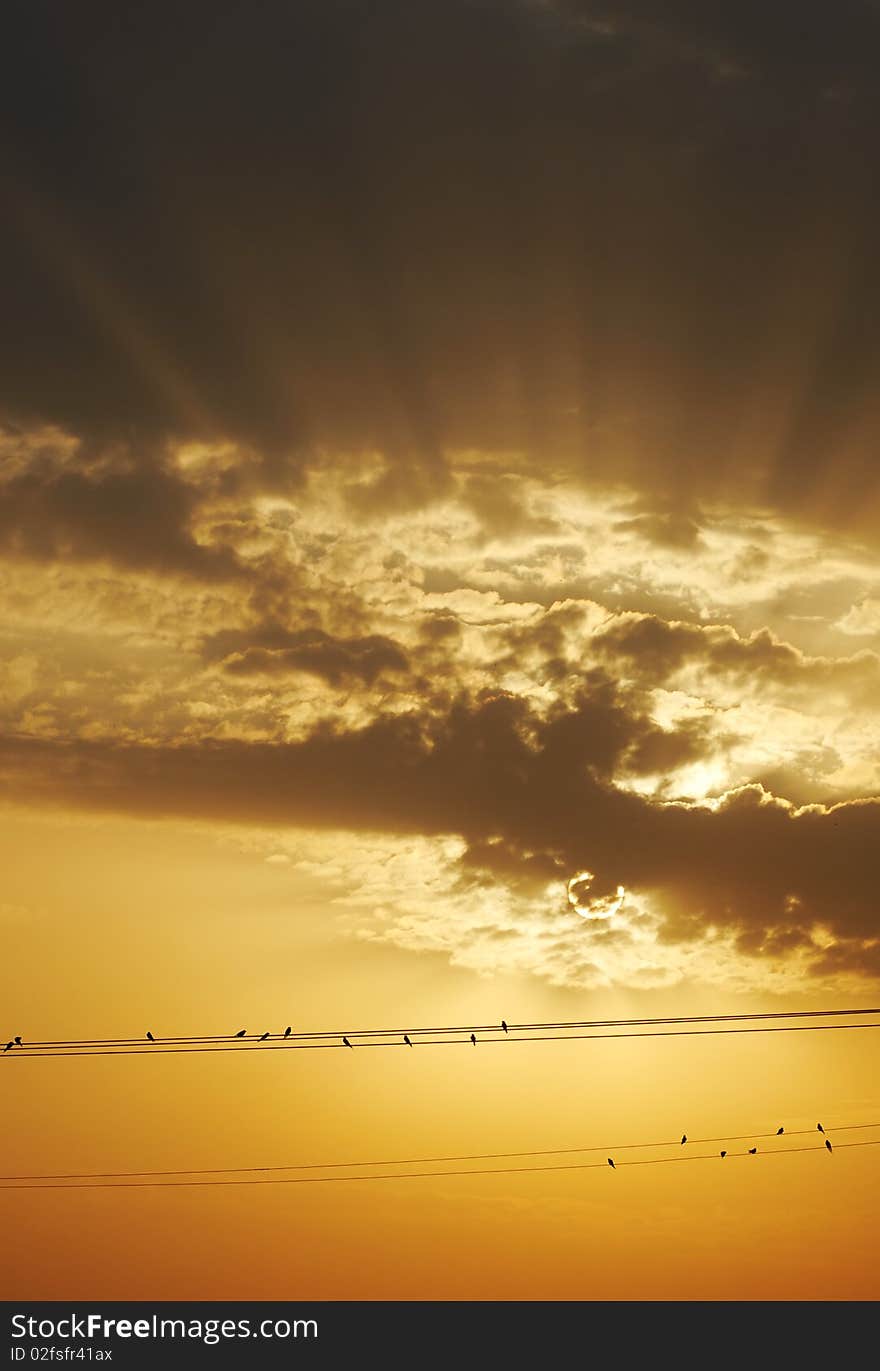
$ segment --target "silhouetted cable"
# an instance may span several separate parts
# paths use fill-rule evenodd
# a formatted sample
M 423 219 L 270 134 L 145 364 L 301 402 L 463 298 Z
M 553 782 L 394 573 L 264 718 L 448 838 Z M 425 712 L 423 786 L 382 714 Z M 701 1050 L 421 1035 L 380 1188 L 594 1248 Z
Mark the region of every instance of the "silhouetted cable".
M 879 1008 L 799 1011 L 779 1011 L 720 1015 L 654 1017 L 621 1019 L 599 1019 L 588 1021 L 528 1022 L 516 1024 L 501 1022 L 483 1024 L 449 1025 L 415 1028 L 408 1026 L 391 1028 L 332 1030 L 295 1033 L 289 1028 L 282 1033 L 269 1034 L 270 1039 L 306 1042 L 312 1040 L 350 1038 L 393 1037 L 408 1033 L 411 1037 L 431 1034 L 452 1033 L 491 1032 L 500 1028 L 505 1032 L 533 1033 L 544 1030 L 639 1027 L 685 1024 L 700 1024 L 880 1015 Z M 41 1048 L 133 1046 L 142 1044 L 142 1037 L 129 1038 L 74 1040 L 37 1040 L 26 1045 L 32 1049 Z M 153 1041 L 169 1044 L 220 1044 L 246 1038 L 246 1030 L 231 1034 L 154 1036 Z
M 0 1192 L 10 1190 L 66 1190 L 200 1187 L 230 1187 L 314 1184 L 500 1175 L 570 1171 L 603 1168 L 609 1164 L 610 1158 L 603 1162 L 578 1163 L 499 1168 L 487 1168 L 445 1171 L 381 1173 L 361 1176 L 275 1177 L 268 1179 L 198 1180 L 92 1181 L 69 1184 L 49 1183 L 0 1185 Z M 664 1164 L 686 1164 L 706 1160 L 719 1160 L 718 1153 L 690 1154 L 660 1158 L 640 1159 L 617 1163 L 615 1169 Z M 761 1153 L 761 1159 L 799 1153 L 825 1153 L 825 1147 L 781 1148 Z M 880 1145 L 879 1139 L 838 1144 L 836 1150 Z M 746 1157 L 750 1153 L 728 1153 L 726 1160 Z
M 473 1154 L 464 1154 L 340 1162 L 204 1168 L 182 1168 L 171 1170 L 135 1170 L 120 1172 L 83 1172 L 52 1174 L 48 1173 L 0 1176 L 0 1182 L 62 1180 L 235 1174 L 280 1171 L 332 1170 L 359 1167 L 421 1165 L 465 1161 L 494 1160 L 600 1152 L 621 1152 L 625 1150 L 645 1150 L 676 1146 L 675 1139 L 651 1142 L 554 1148 Z M 776 1137 L 778 1133 L 750 1133 L 743 1135 L 723 1135 L 691 1139 L 691 1146 L 722 1142 L 765 1140 Z M 880 1122 L 835 1126 L 834 1133 L 880 1128 Z M 788 1137 L 813 1135 L 814 1129 L 789 1130 Z
M 880 1028 L 880 1022 L 836 1024 L 809 1024 L 720 1028 L 658 1030 L 630 1032 L 594 1033 L 554 1033 L 515 1037 L 510 1034 L 480 1037 L 480 1044 L 514 1044 L 613 1039 L 626 1040 L 771 1033 L 816 1032 Z M 343 1049 L 353 1046 L 346 1037 L 339 1041 L 299 1042 L 293 1040 L 274 1042 L 221 1042 L 215 1045 L 171 1047 L 143 1043 L 138 1047 L 41 1050 L 27 1047 L 3 1059 L 110 1056 L 115 1057 L 138 1055 L 153 1057 L 164 1054 L 176 1054 L 275 1051 L 286 1052 Z M 406 1046 L 402 1039 L 372 1040 L 355 1043 L 359 1049 L 382 1048 L 401 1048 Z M 460 1045 L 473 1042 L 472 1038 L 426 1038 L 420 1040 L 419 1046 Z

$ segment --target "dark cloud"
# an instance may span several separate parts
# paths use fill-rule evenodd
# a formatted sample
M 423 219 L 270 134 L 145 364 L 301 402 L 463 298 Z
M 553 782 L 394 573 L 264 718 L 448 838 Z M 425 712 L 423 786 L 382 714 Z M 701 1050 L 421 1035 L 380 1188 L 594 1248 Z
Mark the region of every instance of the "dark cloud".
M 535 463 L 567 463 L 588 479 L 633 481 L 670 497 L 680 491 L 753 497 L 830 520 L 870 519 L 880 419 L 872 382 L 880 338 L 880 196 L 874 171 L 880 123 L 874 78 L 880 46 L 876 8 L 848 0 L 830 10 L 786 0 L 673 5 L 444 0 L 270 0 L 256 8 L 221 0 L 122 8 L 105 0 L 14 0 L 4 18 L 9 62 L 0 96 L 7 209 L 0 228 L 4 329 L 0 352 L 0 412 L 56 420 L 91 438 L 227 437 L 254 451 L 262 484 L 289 485 L 314 453 L 349 447 L 382 451 L 388 471 L 356 496 L 373 510 L 424 502 L 449 489 L 443 455 L 452 447 L 527 451 Z M 478 494 L 482 509 L 502 523 L 516 513 Z
M 655 513 L 638 515 L 631 519 L 618 521 L 615 525 L 616 530 L 635 532 L 655 543 L 673 548 L 695 548 L 699 542 L 700 528 L 694 520 L 683 514 Z
M 652 0 L 550 0 L 550 8 L 561 18 L 603 25 L 610 38 L 664 46 L 683 61 L 722 72 L 725 66 L 743 72 L 760 71 L 790 89 L 823 89 L 836 80 L 868 94 L 874 90 L 873 55 L 880 40 L 880 16 L 870 0 L 846 0 L 832 12 L 822 5 L 797 6 L 784 0 L 770 10 L 759 0 L 739 0 L 735 5 L 723 0 L 672 0 L 659 10 Z
M 469 475 L 462 492 L 462 502 L 475 513 L 488 536 L 506 537 L 527 534 L 540 536 L 555 533 L 557 524 L 550 518 L 533 515 L 524 505 L 517 476 L 513 474 L 502 476 Z
M 594 646 L 599 653 L 606 652 L 623 660 L 659 683 L 682 668 L 691 654 L 698 655 L 705 649 L 700 629 L 689 624 L 666 621 L 653 615 L 644 616 L 622 619 L 594 637 Z
M 45 560 L 110 560 L 129 569 L 179 573 L 207 578 L 226 579 L 245 574 L 233 552 L 228 547 L 199 544 L 192 535 L 191 522 L 199 501 L 198 491 L 148 458 L 126 455 L 122 467 L 88 471 L 88 462 L 83 458 L 84 469 L 58 469 L 41 462 L 0 484 L 0 551 L 8 555 Z
M 228 821 L 426 834 L 458 833 L 469 842 L 473 864 L 500 879 L 546 881 L 548 874 L 588 869 L 596 875 L 590 894 L 601 898 L 622 884 L 636 893 L 650 894 L 669 917 L 665 936 L 678 940 L 699 936 L 708 925 L 735 930 L 746 946 L 782 949 L 807 936 L 817 921 L 842 938 L 870 941 L 877 936 L 876 890 L 880 869 L 880 801 L 870 800 L 796 810 L 753 785 L 732 793 L 714 808 L 661 805 L 614 787 L 610 774 L 647 726 L 602 691 L 573 709 L 541 721 L 523 701 L 506 695 L 461 702 L 441 718 L 397 717 L 351 733 L 324 726 L 302 743 L 286 745 L 230 743 L 161 747 L 5 740 L 0 759 L 5 792 L 15 800 L 114 810 L 148 816 L 185 815 Z
M 766 688 L 770 684 L 782 689 L 797 687 L 844 692 L 856 703 L 874 704 L 880 675 L 880 656 L 867 650 L 842 658 L 814 657 L 781 640 L 765 627 L 744 638 L 728 625 L 701 626 L 679 622 L 669 622 L 652 615 L 622 618 L 593 637 L 593 645 L 600 657 L 617 659 L 627 672 L 658 685 L 669 680 L 688 666 L 697 666 L 712 675 L 726 679 L 741 690 Z
M 429 644 L 448 644 L 451 639 L 458 639 L 461 635 L 461 624 L 458 618 L 450 613 L 439 612 L 426 615 L 422 618 L 419 628 L 420 637 Z
M 356 681 L 372 686 L 382 674 L 401 675 L 409 670 L 408 657 L 397 644 L 383 635 L 370 635 L 358 638 L 336 638 L 319 629 L 305 629 L 298 631 L 279 631 L 269 635 L 273 640 L 270 646 L 247 644 L 226 656 L 222 664 L 225 671 L 242 676 L 278 676 L 301 672 L 312 674 L 335 686 Z M 247 638 L 244 632 L 237 637 Z

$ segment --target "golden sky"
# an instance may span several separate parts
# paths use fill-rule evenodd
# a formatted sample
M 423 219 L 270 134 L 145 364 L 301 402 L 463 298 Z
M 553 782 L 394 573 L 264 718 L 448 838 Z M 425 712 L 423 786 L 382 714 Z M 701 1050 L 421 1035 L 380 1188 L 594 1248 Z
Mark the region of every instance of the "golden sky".
M 58 6 L 37 0 L 15 13 L 17 69 L 4 92 L 2 168 L 11 208 L 0 224 L 0 899 L 2 1035 L 37 1040 L 359 1028 L 871 1007 L 880 989 L 880 574 L 878 189 L 877 14 L 866 2 L 846 0 L 832 24 L 795 4 L 556 0 L 307 0 L 296 5 Z M 343 1184 L 0 1194 L 0 1222 L 22 1236 L 0 1256 L 6 1298 L 877 1298 L 868 1239 L 878 1220 L 873 1147 L 825 1152 L 644 1168 Z M 598 1146 L 807 1129 L 880 1140 L 874 1033 L 850 1032 L 448 1049 L 2 1062 L 5 1174 L 209 1168 Z

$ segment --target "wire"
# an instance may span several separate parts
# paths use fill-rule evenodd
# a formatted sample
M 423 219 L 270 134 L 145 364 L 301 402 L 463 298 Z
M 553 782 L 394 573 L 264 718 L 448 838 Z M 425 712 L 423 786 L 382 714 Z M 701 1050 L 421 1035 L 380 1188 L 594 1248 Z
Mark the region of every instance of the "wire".
M 0 1185 L 0 1192 L 7 1190 L 75 1190 L 96 1189 L 261 1186 L 354 1182 L 519 1174 L 543 1172 L 576 1171 L 608 1167 L 608 1160 L 601 1162 L 555 1164 L 548 1166 L 532 1166 L 441 1171 L 380 1173 L 366 1176 L 276 1177 L 258 1180 L 179 1180 L 99 1181 L 77 1182 L 73 1184 L 39 1183 L 30 1185 L 18 1183 Z M 678 1164 L 706 1160 L 718 1160 L 718 1154 L 712 1153 L 675 1157 L 640 1159 L 615 1164 L 615 1169 L 662 1164 Z M 779 1148 L 761 1155 L 765 1157 L 827 1151 L 824 1147 Z M 838 1144 L 835 1150 L 880 1145 L 879 1139 Z M 748 1152 L 727 1154 L 726 1161 L 753 1155 Z
M 0 1176 L 0 1182 L 65 1180 L 236 1174 L 276 1171 L 329 1170 L 359 1167 L 415 1165 L 465 1161 L 510 1159 L 595 1152 L 610 1153 L 629 1150 L 661 1148 L 680 1145 L 679 1138 L 657 1142 L 634 1143 L 474 1154 L 466 1154 L 324 1163 L 204 1168 L 185 1168 L 173 1170 L 148 1170 L 117 1172 L 86 1172 Z M 759 1141 L 779 1136 L 776 1131 L 762 1134 L 726 1135 L 688 1139 L 692 1146 L 718 1142 Z M 836 1133 L 880 1128 L 879 1122 L 830 1127 L 827 1131 Z M 812 1136 L 815 1129 L 788 1130 L 786 1137 Z
M 617 1033 L 552 1033 L 518 1037 L 506 1034 L 478 1038 L 479 1045 L 589 1040 L 663 1038 L 766 1033 L 809 1032 L 880 1028 L 880 1022 L 844 1024 L 803 1024 L 795 1025 L 694 1029 L 655 1030 Z M 35 1050 L 27 1045 L 3 1055 L 10 1058 L 30 1058 L 75 1057 L 186 1054 L 197 1053 L 217 1054 L 231 1052 L 335 1050 L 348 1050 L 348 1045 L 341 1041 L 295 1042 L 289 1040 L 284 1042 L 242 1042 L 237 1045 L 167 1047 L 145 1043 L 136 1048 L 100 1048 Z M 407 1047 L 401 1036 L 400 1040 L 357 1042 L 357 1049 Z M 468 1038 L 423 1038 L 419 1045 L 463 1045 L 469 1042 Z
M 659 1017 L 620 1019 L 600 1019 L 589 1021 L 529 1022 L 508 1024 L 509 1033 L 582 1028 L 607 1028 L 686 1024 L 695 1024 L 880 1015 L 880 1008 L 802 1011 L 778 1011 L 721 1015 Z M 309 1040 L 352 1038 L 418 1036 L 441 1033 L 494 1032 L 500 1027 L 499 1023 L 468 1025 L 450 1025 L 416 1028 L 349 1029 L 303 1033 L 270 1033 L 267 1037 L 291 1044 Z M 40 1040 L 25 1044 L 25 1049 L 126 1046 L 139 1046 L 151 1051 L 142 1037 L 132 1038 L 72 1040 Z M 212 1035 L 171 1035 L 158 1039 L 156 1043 L 189 1044 L 233 1043 L 239 1034 L 216 1034 Z M 251 1040 L 241 1039 L 238 1046 L 250 1045 L 254 1038 L 263 1036 L 254 1034 Z

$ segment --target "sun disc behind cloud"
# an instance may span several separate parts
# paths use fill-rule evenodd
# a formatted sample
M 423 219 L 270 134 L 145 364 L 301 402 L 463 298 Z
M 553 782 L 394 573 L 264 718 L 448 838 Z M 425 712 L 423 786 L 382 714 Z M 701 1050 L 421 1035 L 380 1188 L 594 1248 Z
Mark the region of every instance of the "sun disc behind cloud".
M 594 873 L 587 871 L 580 871 L 570 878 L 566 886 L 567 899 L 572 908 L 584 919 L 609 918 L 619 912 L 624 902 L 625 890 L 622 885 L 617 885 L 616 894 L 590 898 L 588 892 L 595 879 Z

